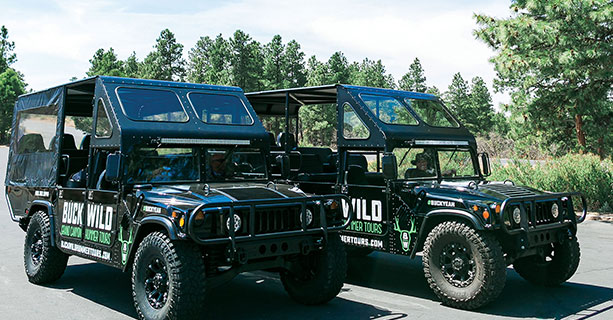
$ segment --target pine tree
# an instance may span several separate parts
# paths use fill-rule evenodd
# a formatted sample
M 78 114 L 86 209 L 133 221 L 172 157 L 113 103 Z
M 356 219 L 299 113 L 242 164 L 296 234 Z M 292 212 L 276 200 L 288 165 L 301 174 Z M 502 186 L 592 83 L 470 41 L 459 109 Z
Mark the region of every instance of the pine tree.
M 518 124 L 524 127 L 524 135 L 539 133 L 550 144 L 560 144 L 566 149 L 597 151 L 602 158 L 613 150 L 612 145 L 604 145 L 612 131 L 611 126 L 613 110 L 607 102 L 611 100 L 613 83 L 613 73 L 611 67 L 613 63 L 613 12 L 610 0 L 559 0 L 551 1 L 519 0 L 511 3 L 511 17 L 499 19 L 484 15 L 475 15 L 478 26 L 474 34 L 497 53 L 491 60 L 495 65 L 497 76 L 496 84 L 499 89 L 510 91 L 512 97 L 511 112 L 516 114 L 514 118 L 525 118 Z
M 229 41 L 231 50 L 231 54 L 230 59 L 232 67 L 232 74 L 233 84 L 242 88 L 247 92 L 260 90 L 262 89 L 261 76 L 263 72 L 263 57 L 260 44 L 252 39 L 249 35 L 238 29 Z
M 401 90 L 417 92 L 426 92 L 427 88 L 426 83 L 426 78 L 424 74 L 424 71 L 419 59 L 415 58 L 413 62 L 409 67 L 409 71 L 399 80 L 399 87 Z
M 4 25 L 0 29 L 0 143 L 7 144 L 9 139 L 13 116 L 13 109 L 18 96 L 25 93 L 26 85 L 23 79 L 23 75 L 10 66 L 17 61 L 16 55 L 13 51 L 15 47 L 14 42 L 8 40 L 8 30 Z
M 160 37 L 156 39 L 156 44 L 154 47 L 154 51 L 148 54 L 143 63 L 143 77 L 153 79 L 173 81 L 182 81 L 185 76 L 185 62 L 182 57 L 183 45 L 178 43 L 174 35 L 169 29 L 165 29 L 160 33 Z
M 89 60 L 90 64 L 91 64 L 89 70 L 85 73 L 89 76 L 103 75 L 110 76 L 125 76 L 124 67 L 124 62 L 118 59 L 117 55 L 115 53 L 113 48 L 109 48 L 107 52 L 104 49 L 100 48 L 95 52 L 93 57 Z

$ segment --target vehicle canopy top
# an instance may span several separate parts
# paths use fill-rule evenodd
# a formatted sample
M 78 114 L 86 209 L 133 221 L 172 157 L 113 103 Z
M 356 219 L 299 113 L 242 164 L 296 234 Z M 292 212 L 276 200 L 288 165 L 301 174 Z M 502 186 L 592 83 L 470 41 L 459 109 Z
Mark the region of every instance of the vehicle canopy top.
M 10 156 L 7 171 L 6 185 L 52 186 L 56 180 L 62 139 L 56 139 L 64 133 L 65 116 L 92 117 L 93 125 L 90 146 L 99 148 L 118 149 L 127 153 L 136 145 L 147 144 L 194 144 L 254 146 L 265 150 L 269 149 L 269 137 L 240 88 L 233 87 L 102 76 L 96 76 L 21 96 L 17 100 L 13 117 Z
M 404 147 L 423 145 L 471 146 L 476 150 L 475 138 L 442 104 L 439 98 L 431 94 L 367 87 L 337 84 L 320 86 L 245 93 L 258 115 L 280 116 L 285 115 L 288 119 L 297 117 L 300 107 L 308 105 L 327 105 L 331 108 L 337 108 L 338 148 L 363 148 L 370 149 Z M 345 135 L 349 121 L 358 122 L 350 119 L 356 115 L 368 131 L 367 135 L 358 138 Z M 445 125 L 439 125 L 442 118 Z M 430 120 L 433 115 L 435 121 Z

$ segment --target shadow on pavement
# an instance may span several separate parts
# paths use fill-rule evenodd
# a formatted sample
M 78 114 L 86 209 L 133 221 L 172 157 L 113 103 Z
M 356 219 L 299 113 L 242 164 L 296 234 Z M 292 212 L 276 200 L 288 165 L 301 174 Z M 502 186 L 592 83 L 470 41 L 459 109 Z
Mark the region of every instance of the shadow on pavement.
M 560 318 L 568 316 L 589 313 L 596 314 L 607 310 L 596 310 L 592 307 L 608 302 L 613 302 L 613 289 L 605 287 L 575 283 L 571 280 L 558 287 L 542 287 L 533 285 L 519 276 L 512 268 L 508 268 L 506 285 L 499 298 L 486 306 L 469 312 L 512 317 Z M 365 257 L 349 257 L 349 268 L 346 282 L 352 284 L 429 300 L 440 301 L 430 289 L 423 274 L 421 257 L 412 258 L 382 253 L 374 253 Z
M 202 318 L 219 319 L 289 319 L 326 319 L 330 318 L 341 319 L 373 319 L 383 317 L 387 319 L 399 319 L 407 316 L 403 314 L 396 314 L 392 315 L 390 311 L 377 308 L 373 306 L 344 299 L 340 297 L 333 300 L 327 304 L 319 306 L 306 306 L 298 304 L 289 298 L 276 274 L 264 272 L 243 273 L 230 282 L 207 293 L 206 314 Z M 88 263 L 76 265 L 69 265 L 62 277 L 50 287 L 68 290 L 74 294 L 131 317 L 137 318 L 132 299 L 130 275 L 117 269 L 96 263 Z

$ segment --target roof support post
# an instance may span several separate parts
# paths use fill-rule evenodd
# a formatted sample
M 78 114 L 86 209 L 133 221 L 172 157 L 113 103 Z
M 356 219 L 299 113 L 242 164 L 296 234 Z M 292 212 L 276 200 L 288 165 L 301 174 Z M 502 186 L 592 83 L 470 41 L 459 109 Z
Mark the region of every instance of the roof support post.
M 285 152 L 289 154 L 291 150 L 291 147 L 288 142 L 289 142 L 289 101 L 290 95 L 289 97 L 289 92 L 286 92 L 285 95 L 285 146 Z

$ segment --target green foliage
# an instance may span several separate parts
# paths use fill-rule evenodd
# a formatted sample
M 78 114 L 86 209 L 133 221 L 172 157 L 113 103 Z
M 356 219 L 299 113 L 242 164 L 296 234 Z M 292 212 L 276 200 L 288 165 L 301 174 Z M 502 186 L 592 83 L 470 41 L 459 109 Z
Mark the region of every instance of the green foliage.
M 258 42 L 254 40 L 247 34 L 240 30 L 237 30 L 229 41 L 231 52 L 230 58 L 232 79 L 234 84 L 240 87 L 247 92 L 252 91 L 257 91 L 262 89 L 262 83 L 261 76 L 263 73 L 263 56 L 261 46 Z
M 537 135 L 549 143 L 561 144 L 560 150 L 574 150 L 598 152 L 601 158 L 611 153 L 613 147 L 611 143 L 613 111 L 611 100 L 613 77 L 611 66 L 613 62 L 613 9 L 609 0 L 555 0 L 551 1 L 521 0 L 511 4 L 512 16 L 508 18 L 498 19 L 484 15 L 475 15 L 479 27 L 474 34 L 498 53 L 491 60 L 495 65 L 497 77 L 495 84 L 498 89 L 510 91 L 513 99 L 510 111 L 524 118 L 517 136 Z
M 15 47 L 14 42 L 8 40 L 8 29 L 3 25 L 0 29 L 0 73 L 5 71 L 12 64 L 17 61 L 16 55 L 13 51 Z
M 505 126 L 506 118 L 501 114 L 497 116 L 493 108 L 492 99 L 483 79 L 477 76 L 472 79 L 471 85 L 463 79 L 460 73 L 456 73 L 445 95 L 448 106 L 456 117 L 473 133 L 482 135 Z
M 604 206 L 613 203 L 613 163 L 609 160 L 601 161 L 597 156 L 569 154 L 556 160 L 547 161 L 545 164 L 532 166 L 526 161 L 516 161 L 505 167 L 493 163 L 493 173 L 489 180 L 500 181 L 511 179 L 518 185 L 526 185 L 541 190 L 557 192 L 581 191 L 587 200 L 589 209 L 598 210 Z
M 199 39 L 194 48 L 189 51 L 188 74 L 188 81 L 195 83 L 203 83 L 219 85 L 232 85 L 230 65 L 230 50 L 229 43 L 219 34 L 214 40 L 207 36 Z
M 399 87 L 401 90 L 417 92 L 426 92 L 427 88 L 426 83 L 426 78 L 424 74 L 424 71 L 419 59 L 415 58 L 413 62 L 409 67 L 409 71 L 399 80 Z
M 89 76 L 103 75 L 112 76 L 125 76 L 124 67 L 124 62 L 118 59 L 117 55 L 115 53 L 113 48 L 111 48 L 107 51 L 101 48 L 96 51 L 92 59 L 89 60 L 91 65 L 89 69 L 86 73 Z
M 156 44 L 154 47 L 154 51 L 150 52 L 144 61 L 141 76 L 145 78 L 172 81 L 182 81 L 185 76 L 185 62 L 182 57 L 183 45 L 177 42 L 175 36 L 169 29 L 165 29 L 160 33 L 160 37 L 156 39 Z
M 395 89 L 395 82 L 391 74 L 386 74 L 385 66 L 383 64 L 381 60 L 374 61 L 366 58 L 359 64 L 354 64 L 350 72 L 350 83 L 355 85 Z
M 13 42 L 8 40 L 8 31 L 4 25 L 0 29 L 0 143 L 8 143 L 12 122 L 14 105 L 18 96 L 25 93 L 26 84 L 23 80 L 23 76 L 17 71 L 10 67 L 13 63 L 17 61 L 16 55 L 13 51 L 15 47 Z

